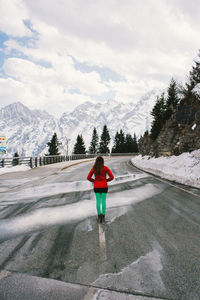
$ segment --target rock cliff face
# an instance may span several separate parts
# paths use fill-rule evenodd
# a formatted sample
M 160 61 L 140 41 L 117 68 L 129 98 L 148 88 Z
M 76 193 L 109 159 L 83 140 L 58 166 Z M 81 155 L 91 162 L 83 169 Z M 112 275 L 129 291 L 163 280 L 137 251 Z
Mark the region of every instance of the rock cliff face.
M 156 140 L 153 143 L 148 134 L 144 135 L 139 141 L 139 151 L 142 155 L 163 156 L 177 155 L 185 152 L 189 152 L 200 148 L 200 101 L 194 98 L 189 104 L 186 100 L 182 100 L 181 102 L 173 113 L 170 119 L 166 122 Z

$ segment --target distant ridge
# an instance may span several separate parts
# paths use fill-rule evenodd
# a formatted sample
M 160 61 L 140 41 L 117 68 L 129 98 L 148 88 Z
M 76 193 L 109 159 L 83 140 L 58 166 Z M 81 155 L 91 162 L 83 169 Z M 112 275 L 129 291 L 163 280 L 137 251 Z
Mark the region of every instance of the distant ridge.
M 97 103 L 86 102 L 78 106 L 70 113 L 63 113 L 59 119 L 56 118 L 45 111 L 39 110 L 31 110 L 20 102 L 16 102 L 0 109 L 0 134 L 5 134 L 7 138 L 7 148 L 9 157 L 16 151 L 21 155 L 29 156 L 34 155 L 42 155 L 47 153 L 47 143 L 51 138 L 54 132 L 56 132 L 61 143 L 60 152 L 66 155 L 66 138 L 69 139 L 69 151 L 71 152 L 78 134 L 82 134 L 87 148 L 88 149 L 91 139 L 93 129 L 95 126 L 100 137 L 104 124 L 106 124 L 112 139 L 112 141 L 117 130 L 123 129 L 125 133 L 136 134 L 138 137 L 150 128 L 151 120 L 150 112 L 156 100 L 156 93 L 153 91 L 141 98 L 137 104 L 131 103 L 124 103 L 113 100 L 108 100 L 107 102 Z

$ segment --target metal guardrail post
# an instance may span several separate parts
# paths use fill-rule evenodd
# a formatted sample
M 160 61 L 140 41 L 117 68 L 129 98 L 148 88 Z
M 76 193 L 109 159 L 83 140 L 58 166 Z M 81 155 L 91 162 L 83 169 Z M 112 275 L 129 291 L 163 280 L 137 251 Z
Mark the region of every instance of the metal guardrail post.
M 1 163 L 3 168 L 5 165 L 5 159 L 2 159 Z
M 35 167 L 39 166 L 38 165 L 38 159 L 39 158 L 35 157 Z
M 33 159 L 34 158 L 30 157 L 30 167 L 33 168 Z

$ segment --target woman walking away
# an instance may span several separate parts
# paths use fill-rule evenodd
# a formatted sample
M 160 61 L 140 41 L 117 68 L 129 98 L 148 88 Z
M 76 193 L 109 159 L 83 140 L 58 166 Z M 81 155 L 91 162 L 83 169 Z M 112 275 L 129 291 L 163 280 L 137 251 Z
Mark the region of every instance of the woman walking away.
M 94 190 L 96 197 L 96 205 L 98 217 L 98 223 L 103 223 L 105 222 L 106 204 L 106 198 L 108 190 L 108 186 L 107 182 L 108 182 L 114 179 L 114 177 L 110 169 L 106 166 L 104 166 L 104 161 L 103 157 L 99 156 L 98 156 L 94 164 L 87 177 L 87 180 L 94 183 Z M 92 177 L 94 173 L 95 178 L 93 179 Z M 107 173 L 109 177 L 107 179 L 106 177 Z M 102 205 L 102 214 L 101 211 L 101 203 Z

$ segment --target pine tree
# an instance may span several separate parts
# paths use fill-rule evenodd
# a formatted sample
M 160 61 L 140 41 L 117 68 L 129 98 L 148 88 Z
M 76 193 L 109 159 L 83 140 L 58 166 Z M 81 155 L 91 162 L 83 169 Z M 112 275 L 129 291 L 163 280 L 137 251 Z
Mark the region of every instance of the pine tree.
M 115 135 L 113 148 L 112 149 L 112 153 L 119 153 L 120 138 L 118 130 Z
M 131 152 L 137 153 L 138 151 L 138 145 L 136 135 L 134 132 L 133 143 L 133 151 Z
M 200 61 L 195 61 L 195 65 L 191 67 L 193 68 L 192 69 L 189 74 L 189 79 L 187 83 L 186 82 L 186 86 L 182 91 L 184 96 L 187 98 L 189 98 L 195 95 L 196 94 L 192 91 L 195 86 L 200 83 Z M 198 58 L 200 58 L 200 51 L 199 49 Z
M 106 125 L 104 125 L 101 137 L 99 149 L 99 153 L 110 153 L 110 150 L 109 150 L 108 146 L 110 142 L 110 137 L 109 132 Z
M 176 82 L 172 77 L 168 90 L 168 94 L 166 102 L 166 108 L 165 114 L 164 121 L 166 121 L 171 117 L 173 110 L 174 109 L 176 108 L 179 101 L 178 92 L 178 90 Z
M 125 153 L 125 137 L 124 133 L 122 129 L 121 128 L 119 133 L 118 130 L 115 136 L 114 143 L 113 149 L 112 147 L 112 152 L 115 153 Z
M 125 141 L 125 149 L 124 153 L 136 153 L 138 152 L 138 148 L 137 139 L 135 134 L 134 132 L 134 136 L 133 138 L 131 134 L 126 134 Z
M 47 155 L 59 155 L 60 153 L 58 151 L 58 143 L 59 145 L 57 135 L 55 132 L 54 135 L 52 137 L 51 141 L 46 144 L 49 146 L 48 153 Z
M 121 129 L 119 133 L 119 138 L 120 142 L 119 147 L 119 153 L 124 153 L 125 151 L 125 136 L 123 130 Z
M 93 131 L 92 139 L 90 145 L 89 149 L 89 153 L 94 154 L 96 154 L 98 150 L 98 141 L 99 139 L 96 128 L 94 128 Z
M 78 135 L 77 137 L 76 144 L 75 142 L 73 153 L 76 154 L 85 154 L 86 152 L 85 144 L 83 139 L 82 135 Z
M 134 152 L 133 149 L 133 139 L 131 135 L 132 134 L 127 133 L 129 134 L 126 134 L 125 141 L 125 153 L 130 153 Z
M 155 141 L 161 130 L 163 126 L 165 118 L 165 102 L 164 93 L 161 93 L 163 94 L 159 97 L 161 98 L 157 97 L 157 99 L 156 104 L 155 104 L 151 113 L 152 117 L 153 115 L 153 119 L 150 136 L 153 141 Z

